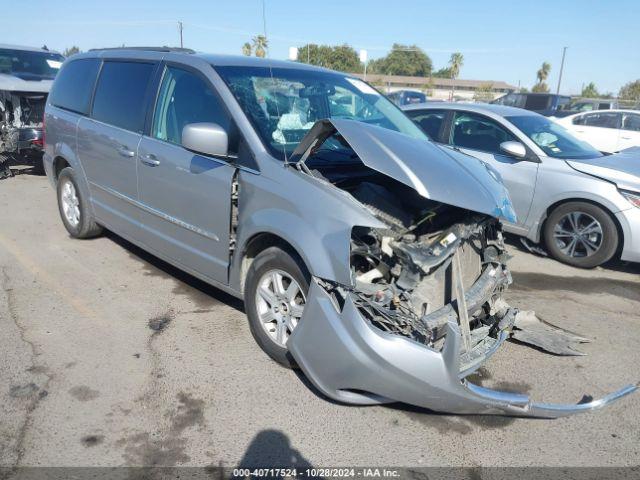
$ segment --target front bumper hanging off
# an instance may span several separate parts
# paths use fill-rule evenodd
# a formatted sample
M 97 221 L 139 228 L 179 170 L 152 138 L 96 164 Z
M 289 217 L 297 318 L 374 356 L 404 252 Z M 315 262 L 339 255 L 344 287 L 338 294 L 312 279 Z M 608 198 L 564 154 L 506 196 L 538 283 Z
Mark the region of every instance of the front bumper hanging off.
M 482 362 L 474 362 L 473 369 L 461 364 L 462 337 L 459 325 L 453 320 L 447 321 L 445 343 L 440 352 L 410 339 L 378 330 L 362 317 L 348 293 L 341 311 L 323 287 L 314 279 L 309 290 L 303 318 L 288 340 L 289 350 L 306 375 L 322 393 L 338 401 L 355 404 L 373 404 L 401 402 L 437 411 L 458 414 L 496 414 L 527 417 L 555 418 L 601 408 L 637 390 L 637 385 L 629 385 L 600 399 L 578 404 L 553 404 L 534 402 L 526 395 L 492 390 L 473 384 L 466 379 Z M 494 346 L 486 352 L 483 362 L 508 337 L 508 332 L 501 331 Z

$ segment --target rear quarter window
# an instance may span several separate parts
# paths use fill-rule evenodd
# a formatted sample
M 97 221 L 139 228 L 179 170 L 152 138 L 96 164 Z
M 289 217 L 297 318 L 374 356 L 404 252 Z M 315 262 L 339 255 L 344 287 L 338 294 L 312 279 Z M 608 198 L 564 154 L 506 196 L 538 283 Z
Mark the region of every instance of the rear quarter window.
M 105 61 L 101 71 L 95 93 L 92 114 L 93 118 L 108 124 L 134 132 L 142 133 L 146 114 L 147 96 L 156 65 L 152 63 L 113 61 Z
M 49 96 L 49 103 L 57 107 L 61 108 L 85 115 L 88 114 L 92 94 L 96 78 L 100 63 L 100 59 L 79 59 L 66 63 L 57 76 Z

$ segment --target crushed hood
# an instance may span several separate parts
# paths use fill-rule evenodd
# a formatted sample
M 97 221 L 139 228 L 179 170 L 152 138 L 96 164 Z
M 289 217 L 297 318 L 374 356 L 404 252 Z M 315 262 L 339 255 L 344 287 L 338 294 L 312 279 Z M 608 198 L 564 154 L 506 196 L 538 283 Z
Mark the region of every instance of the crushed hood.
M 53 80 L 43 80 L 39 79 L 33 80 L 24 79 L 14 75 L 6 74 L 0 74 L 0 90 L 5 91 L 18 92 L 47 93 L 49 92 L 53 83 Z
M 600 157 L 592 159 L 578 160 L 567 160 L 567 163 L 573 168 L 581 172 L 615 183 L 620 189 L 640 192 L 640 147 L 633 147 L 617 154 Z
M 366 166 L 409 186 L 418 192 L 423 197 L 443 203 L 500 218 L 515 223 L 516 217 L 507 191 L 496 172 L 482 161 L 458 152 L 441 149 L 427 140 L 417 139 L 398 132 L 357 121 L 341 119 L 328 119 L 318 121 L 304 137 L 292 155 L 290 162 L 304 162 L 316 147 L 320 146 L 325 140 L 336 132 L 346 141 Z

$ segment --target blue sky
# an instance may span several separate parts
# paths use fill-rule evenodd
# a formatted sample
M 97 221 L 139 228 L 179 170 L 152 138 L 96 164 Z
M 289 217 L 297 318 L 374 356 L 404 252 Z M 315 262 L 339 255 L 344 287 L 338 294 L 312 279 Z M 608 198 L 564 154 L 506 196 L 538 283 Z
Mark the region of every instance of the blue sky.
M 411 0 L 380 1 L 288 0 L 266 0 L 267 35 L 270 40 L 270 57 L 286 59 L 289 47 L 308 43 L 347 44 L 368 50 L 370 58 L 384 56 L 393 43 L 417 44 L 429 54 L 436 69 L 445 66 L 452 51 L 461 51 L 466 59 L 460 78 L 484 80 L 503 80 L 515 85 L 531 86 L 535 80 L 535 72 L 544 60 L 553 65 L 548 83 L 555 92 L 563 46 L 568 46 L 561 93 L 578 93 L 583 85 L 593 80 L 600 91 L 617 93 L 623 83 L 640 78 L 640 52 L 637 30 L 640 23 L 640 2 L 632 0 L 590 2 L 569 0 L 517 2 L 501 0 L 438 2 Z M 184 22 L 185 46 L 201 51 L 240 54 L 242 42 L 263 31 L 262 0 L 217 1 L 213 0 L 99 0 L 30 0 L 28 11 L 3 7 L 3 28 L 0 42 L 40 46 L 44 44 L 59 50 L 75 44 L 84 50 L 103 46 L 134 45 L 178 45 L 177 20 Z M 0 0 L 0 4 L 20 4 L 16 1 Z

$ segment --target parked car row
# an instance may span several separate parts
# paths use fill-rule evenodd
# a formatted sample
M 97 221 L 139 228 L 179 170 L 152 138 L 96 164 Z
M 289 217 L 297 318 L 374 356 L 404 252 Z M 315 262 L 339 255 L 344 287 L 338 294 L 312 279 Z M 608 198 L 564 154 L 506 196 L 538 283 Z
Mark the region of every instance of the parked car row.
M 536 93 L 530 92 L 524 93 L 512 92 L 496 99 L 490 102 L 492 104 L 509 106 L 526 109 L 547 116 L 560 118 L 575 114 L 597 110 L 608 110 L 628 108 L 636 108 L 640 107 L 637 102 L 629 101 L 620 101 L 616 99 L 573 98 L 569 96 L 547 93 Z
M 569 97 L 548 94 L 526 93 L 509 94 L 493 102 L 495 106 L 474 106 L 466 104 L 427 103 L 423 93 L 411 91 L 397 91 L 387 97 L 403 108 L 433 141 L 470 154 L 492 165 L 508 186 L 517 215 L 517 223 L 506 223 L 506 229 L 536 242 L 543 242 L 553 257 L 576 266 L 589 267 L 601 264 L 617 254 L 626 260 L 636 260 L 634 241 L 632 237 L 635 210 L 629 210 L 629 193 L 610 188 L 610 175 L 593 176 L 574 163 L 587 161 L 593 162 L 601 156 L 596 151 L 611 154 L 640 145 L 640 111 L 612 109 L 617 101 L 607 99 L 570 102 Z M 4 45 L 0 47 L 0 162 L 6 167 L 8 157 L 19 155 L 37 163 L 41 157 L 42 141 L 42 118 L 46 96 L 64 58 L 59 54 L 48 50 Z M 308 99 L 292 99 L 282 90 L 270 98 L 261 98 L 261 107 L 269 117 L 283 122 L 279 112 L 295 101 L 297 113 L 308 107 Z M 273 132 L 280 142 L 296 144 L 312 125 L 307 119 L 287 113 L 284 118 L 295 118 L 298 122 Z M 623 160 L 636 154 L 629 154 L 599 160 L 610 170 L 617 169 L 628 175 L 636 175 L 635 162 Z M 575 232 L 582 231 L 583 223 L 591 219 L 598 221 L 598 229 L 585 240 L 584 236 L 558 238 L 549 225 L 554 221 L 554 228 Z M 352 96 L 337 92 L 331 102 L 336 114 L 351 109 Z M 534 114 L 529 114 L 526 110 L 561 116 L 576 110 L 580 112 L 560 118 L 551 117 L 575 136 Z M 556 219 L 567 208 L 563 201 L 571 199 L 575 211 Z M 580 184 L 588 194 L 577 194 L 574 187 L 567 183 L 569 179 Z M 551 170 L 560 181 L 550 183 L 543 173 Z M 521 143 L 525 156 L 507 149 Z M 603 190 L 608 190 L 608 202 L 600 198 Z M 568 218 L 576 213 L 575 224 L 567 224 Z M 551 158 L 565 159 L 566 163 L 550 162 Z M 586 206 L 578 202 L 591 202 L 588 214 Z M 181 132 L 174 132 L 175 143 Z M 585 177 L 592 183 L 584 184 Z
M 511 281 L 500 222 L 516 227 L 520 225 L 498 169 L 532 194 L 514 196 L 516 209 L 540 210 L 540 199 L 533 208 L 534 189 L 568 181 L 553 176 L 552 169 L 598 169 L 591 161 L 601 154 L 559 133 L 563 128 L 534 114 L 524 116 L 514 108 L 492 112 L 456 111 L 450 106 L 424 114 L 426 129 L 438 143 L 453 137 L 451 149 L 433 143 L 416 124 L 379 92 L 357 78 L 301 64 L 246 57 L 203 55 L 161 48 L 94 51 L 67 59 L 55 82 L 46 107 L 45 170 L 56 192 L 62 222 L 71 236 L 82 239 L 98 235 L 105 227 L 185 271 L 244 300 L 251 332 L 265 352 L 284 366 L 299 366 L 320 391 L 341 403 L 374 404 L 400 401 L 438 411 L 544 417 L 558 417 L 602 407 L 638 389 L 631 384 L 601 399 L 575 405 L 557 405 L 532 401 L 527 395 L 489 390 L 472 383 L 469 378 L 511 334 L 519 314 L 501 298 Z M 581 250 L 582 256 L 566 255 L 572 262 L 609 257 L 616 246 L 611 219 L 604 210 L 585 209 L 577 220 L 571 211 L 554 210 L 552 227 L 558 250 Z M 620 222 L 640 221 L 622 189 L 640 187 L 596 181 L 580 173 L 578 192 L 588 184 L 618 208 Z M 473 158 L 496 147 L 505 151 L 504 159 Z M 638 255 L 638 245 L 625 236 L 623 255 Z M 527 133 L 514 133 L 500 124 L 502 115 L 510 117 L 509 123 Z M 562 154 L 573 155 L 576 161 L 563 160 Z

